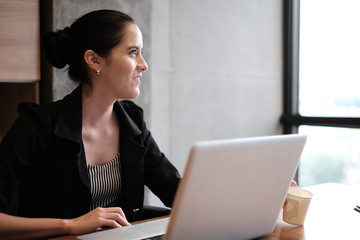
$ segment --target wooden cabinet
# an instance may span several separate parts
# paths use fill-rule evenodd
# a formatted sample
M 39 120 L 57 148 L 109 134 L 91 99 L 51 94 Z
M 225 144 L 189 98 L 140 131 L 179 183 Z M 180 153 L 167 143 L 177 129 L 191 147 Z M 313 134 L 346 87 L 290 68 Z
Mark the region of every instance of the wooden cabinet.
M 1 54 L 0 63 L 0 142 L 7 131 L 9 127 L 17 117 L 17 107 L 20 102 L 25 101 L 39 102 L 40 61 L 40 27 L 39 4 L 39 0 L 0 0 L 0 50 Z
M 0 59 L 0 82 L 32 82 L 40 80 L 40 48 L 39 39 L 40 37 L 39 6 L 38 0 L 0 0 L 0 51 L 2 56 Z

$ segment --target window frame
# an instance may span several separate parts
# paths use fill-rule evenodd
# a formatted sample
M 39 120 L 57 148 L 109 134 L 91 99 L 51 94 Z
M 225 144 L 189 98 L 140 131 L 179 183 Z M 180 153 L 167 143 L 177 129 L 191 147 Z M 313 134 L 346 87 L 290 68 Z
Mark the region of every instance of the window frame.
M 283 77 L 284 75 L 283 84 L 283 113 L 280 120 L 283 126 L 283 130 L 284 134 L 291 134 L 298 133 L 298 128 L 302 125 L 334 127 L 355 128 L 360 128 L 360 118 L 354 117 L 337 117 L 305 116 L 300 115 L 299 110 L 299 49 L 300 5 L 300 0 L 284 0 L 283 3 L 283 52 Z M 294 176 L 296 182 L 298 179 L 298 170 Z

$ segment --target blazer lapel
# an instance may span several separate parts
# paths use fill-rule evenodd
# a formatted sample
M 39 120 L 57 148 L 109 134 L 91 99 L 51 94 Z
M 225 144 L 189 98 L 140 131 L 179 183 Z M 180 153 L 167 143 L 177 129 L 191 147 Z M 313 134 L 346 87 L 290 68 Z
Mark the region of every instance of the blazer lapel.
M 143 189 L 144 179 L 144 172 L 143 160 L 147 151 L 147 148 L 143 146 L 142 139 L 142 132 L 130 117 L 120 103 L 116 102 L 114 107 L 119 119 L 120 125 L 120 152 L 121 164 L 122 186 L 122 192 L 123 194 L 122 199 L 123 207 L 126 207 L 126 213 L 131 214 L 139 214 L 138 210 L 140 209 L 143 203 L 143 192 L 139 192 L 139 189 Z M 131 218 L 130 215 L 127 216 Z
M 130 168 L 134 168 L 138 166 L 138 161 L 143 158 L 146 151 L 146 148 L 142 146 L 141 137 L 142 131 L 138 127 L 134 121 L 133 121 L 118 101 L 114 105 L 114 109 L 117 115 L 119 120 L 120 130 L 120 153 L 122 165 L 125 165 Z

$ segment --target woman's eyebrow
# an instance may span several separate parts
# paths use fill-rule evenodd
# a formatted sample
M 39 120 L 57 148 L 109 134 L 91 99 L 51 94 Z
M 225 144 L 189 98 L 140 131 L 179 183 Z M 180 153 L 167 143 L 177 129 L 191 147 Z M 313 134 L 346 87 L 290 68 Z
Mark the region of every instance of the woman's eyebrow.
M 134 49 L 138 50 L 140 48 L 137 46 L 131 46 L 127 48 L 129 50 Z

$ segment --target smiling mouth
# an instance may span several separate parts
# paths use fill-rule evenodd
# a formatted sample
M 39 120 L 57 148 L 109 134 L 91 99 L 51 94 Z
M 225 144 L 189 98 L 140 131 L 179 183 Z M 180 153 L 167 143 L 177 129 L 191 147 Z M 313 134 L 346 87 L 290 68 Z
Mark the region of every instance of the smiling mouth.
M 141 83 L 140 78 L 141 77 L 137 77 L 133 79 L 140 84 Z

